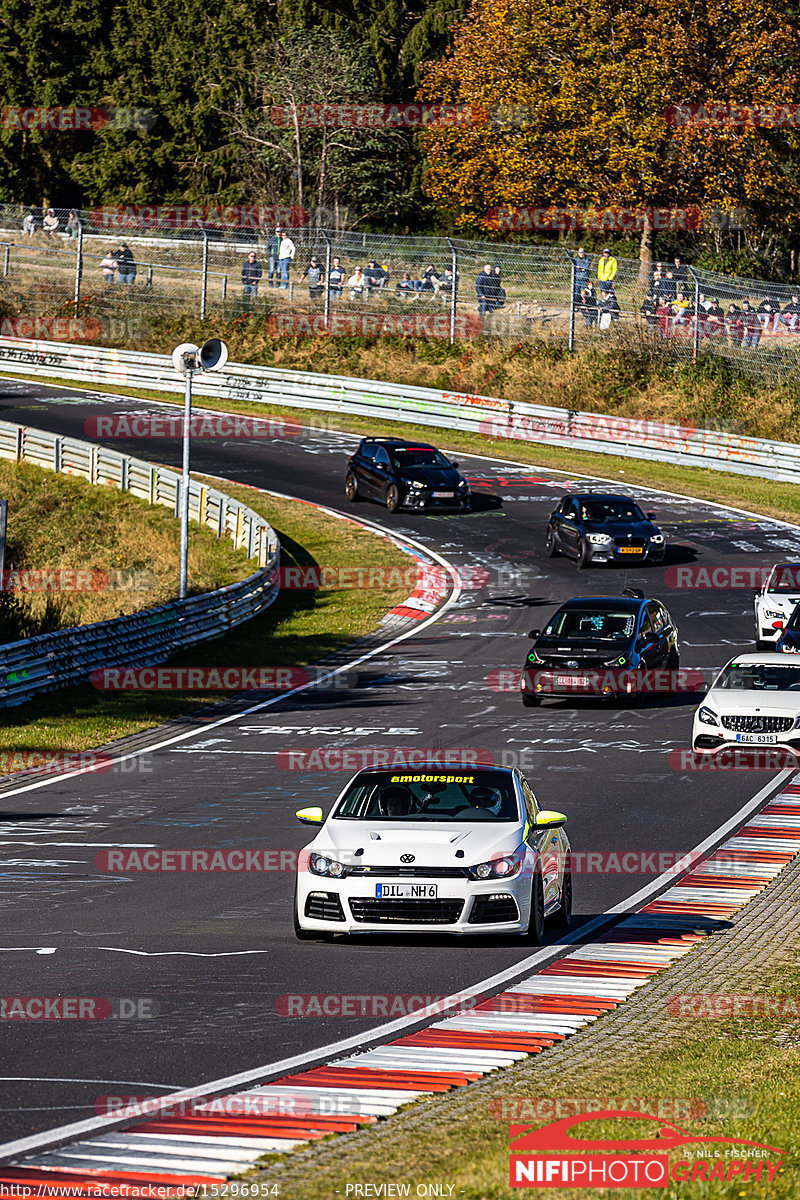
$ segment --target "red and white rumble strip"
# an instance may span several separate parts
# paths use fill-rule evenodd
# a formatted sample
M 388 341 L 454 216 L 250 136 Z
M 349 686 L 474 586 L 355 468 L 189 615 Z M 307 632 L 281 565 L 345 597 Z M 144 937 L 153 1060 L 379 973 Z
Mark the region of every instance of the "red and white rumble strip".
M 172 1115 L 149 1111 L 166 1097 L 131 1098 L 107 1097 L 104 1112 L 130 1116 L 134 1125 L 0 1167 L 0 1186 L 63 1186 L 71 1195 L 184 1196 L 201 1184 L 216 1184 L 254 1167 L 262 1154 L 288 1151 L 334 1132 L 351 1131 L 388 1116 L 415 1096 L 450 1091 L 556 1044 L 620 1005 L 628 996 L 671 965 L 765 888 L 800 851 L 800 783 L 790 784 L 732 836 L 681 879 L 617 925 L 466 1012 L 434 1021 L 423 1029 L 368 1050 L 231 1095 L 181 1104 Z

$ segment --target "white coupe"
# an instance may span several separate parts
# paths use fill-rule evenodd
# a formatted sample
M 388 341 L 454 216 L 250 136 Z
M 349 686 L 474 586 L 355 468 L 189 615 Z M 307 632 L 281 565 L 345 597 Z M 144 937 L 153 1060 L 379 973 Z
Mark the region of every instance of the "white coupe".
M 756 592 L 755 601 L 756 645 L 758 649 L 768 649 L 778 641 L 795 608 L 800 602 L 800 563 L 780 563 L 773 568 L 760 591 Z
M 294 919 L 296 936 L 301 940 L 322 938 L 337 933 L 449 933 L 461 935 L 520 934 L 539 944 L 546 917 L 562 927 L 570 925 L 572 902 L 572 878 L 568 862 L 569 846 L 563 813 L 541 810 L 527 781 L 517 769 L 478 767 L 443 769 L 436 765 L 405 769 L 360 771 L 346 786 L 326 820 L 318 807 L 297 812 L 302 822 L 320 826 L 316 838 L 299 854 Z
M 692 746 L 695 751 L 713 751 L 731 747 L 776 746 L 800 751 L 800 662 L 787 660 L 787 656 L 778 653 L 740 654 L 722 669 L 694 715 Z

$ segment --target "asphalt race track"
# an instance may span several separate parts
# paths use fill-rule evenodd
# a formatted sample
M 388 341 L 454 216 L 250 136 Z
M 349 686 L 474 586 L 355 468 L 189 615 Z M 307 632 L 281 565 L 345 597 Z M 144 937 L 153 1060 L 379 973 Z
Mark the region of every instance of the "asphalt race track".
M 295 849 L 310 839 L 292 815 L 299 806 L 330 803 L 350 772 L 286 771 L 276 764 L 279 750 L 381 747 L 482 748 L 503 765 L 520 765 L 545 806 L 566 811 L 574 850 L 687 852 L 772 780 L 768 772 L 683 772 L 669 766 L 668 751 L 688 748 L 694 696 L 650 700 L 638 707 L 548 701 L 541 709 L 524 710 L 517 693 L 492 690 L 492 671 L 521 667 L 528 644 L 525 634 L 569 596 L 614 594 L 628 583 L 664 600 L 680 628 L 682 666 L 717 667 L 738 650 L 753 649 L 753 604 L 750 590 L 681 590 L 665 586 L 665 567 L 577 572 L 574 562 L 544 557 L 544 521 L 570 480 L 557 472 L 458 456 L 477 498 L 473 513 L 449 516 L 391 515 L 373 503 L 348 507 L 342 493 L 346 457 L 358 440 L 354 435 L 305 429 L 300 436 L 258 443 L 194 441 L 192 468 L 332 506 L 407 534 L 459 566 L 489 568 L 489 585 L 466 591 L 444 618 L 360 668 L 355 687 L 292 697 L 123 764 L 111 772 L 58 780 L 39 790 L 0 794 L 0 883 L 3 917 L 0 951 L 4 995 L 99 997 L 146 1001 L 147 1018 L 91 1021 L 3 1021 L 0 1123 L 4 1141 L 93 1115 L 101 1096 L 161 1094 L 314 1049 L 382 1022 L 380 1018 L 281 1016 L 287 994 L 449 994 L 527 957 L 531 948 L 509 941 L 387 938 L 298 944 L 291 925 L 292 873 L 109 875 L 94 866 L 97 852 L 112 847 Z M 667 564 L 756 566 L 800 555 L 800 530 L 679 497 L 634 491 L 654 511 L 671 544 Z M 162 406 L 0 379 L 0 418 L 83 438 L 86 418 L 108 412 L 161 411 Z M 639 890 L 653 875 L 583 874 L 575 879 L 577 915 L 585 920 Z M 114 442 L 114 447 L 172 465 L 180 464 L 179 442 Z

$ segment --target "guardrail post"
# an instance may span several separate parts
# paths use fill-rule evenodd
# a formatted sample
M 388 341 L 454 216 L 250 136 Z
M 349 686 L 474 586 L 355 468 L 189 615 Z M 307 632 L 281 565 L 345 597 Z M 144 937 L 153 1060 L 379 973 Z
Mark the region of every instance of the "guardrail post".
M 200 320 L 204 319 L 206 315 L 208 271 L 208 235 L 204 228 L 202 231 L 203 241 L 202 262 L 201 302 L 200 307 Z
M 693 340 L 693 359 L 697 360 L 699 352 L 699 297 L 700 281 L 696 273 L 690 265 L 688 269 L 695 284 L 694 307 Z
M 227 274 L 223 275 L 222 288 L 222 301 L 225 302 L 227 295 L 227 288 L 228 278 Z
M 83 228 L 80 227 L 78 233 L 76 252 L 75 278 L 74 295 L 74 316 L 77 318 L 79 314 L 80 296 L 81 283 L 83 270 Z
M 10 260 L 11 244 L 6 244 L 4 250 L 4 257 L 3 276 L 7 278 L 10 268 Z
M 127 492 L 129 489 L 129 468 L 130 460 L 128 456 L 122 456 L 120 468 L 120 490 Z
M 153 269 L 152 264 L 148 264 L 147 282 L 147 286 L 152 289 L 153 283 Z
M 329 327 L 330 315 L 330 276 L 332 245 L 331 240 L 326 230 L 320 228 L 320 232 L 325 241 L 326 245 L 325 279 L 324 300 L 324 327 L 327 331 Z
M 456 247 L 451 239 L 447 238 L 451 253 L 452 271 L 453 279 L 450 310 L 450 334 L 449 339 L 451 345 L 455 340 L 458 284 L 458 255 Z
M 54 440 L 53 447 L 53 470 L 56 474 L 61 472 L 62 456 L 62 438 L 57 436 Z

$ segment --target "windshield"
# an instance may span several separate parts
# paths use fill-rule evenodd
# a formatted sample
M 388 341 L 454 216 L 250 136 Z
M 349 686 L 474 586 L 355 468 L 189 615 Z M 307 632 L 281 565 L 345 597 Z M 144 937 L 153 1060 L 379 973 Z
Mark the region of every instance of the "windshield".
M 451 468 L 449 460 L 439 451 L 431 448 L 417 447 L 409 447 L 391 450 L 392 465 L 399 470 L 420 466 L 431 466 L 445 468 Z
M 596 523 L 610 521 L 626 523 L 646 521 L 645 517 L 638 505 L 631 501 L 592 501 L 581 504 L 581 516 L 583 520 Z
M 800 594 L 800 564 L 785 564 L 776 568 L 771 578 L 767 589 L 768 593 L 779 594 Z
M 796 691 L 800 693 L 800 665 L 786 664 L 730 664 L 721 673 L 714 685 L 715 688 L 752 690 L 759 691 Z
M 574 639 L 625 641 L 630 640 L 634 634 L 636 618 L 635 612 L 582 609 L 571 608 L 560 612 L 549 622 L 544 631 L 544 635 L 565 639 Z
M 332 815 L 336 819 L 382 821 L 467 823 L 515 821 L 519 819 L 513 784 L 509 776 L 495 772 L 440 774 L 386 773 L 378 778 L 355 780 Z

